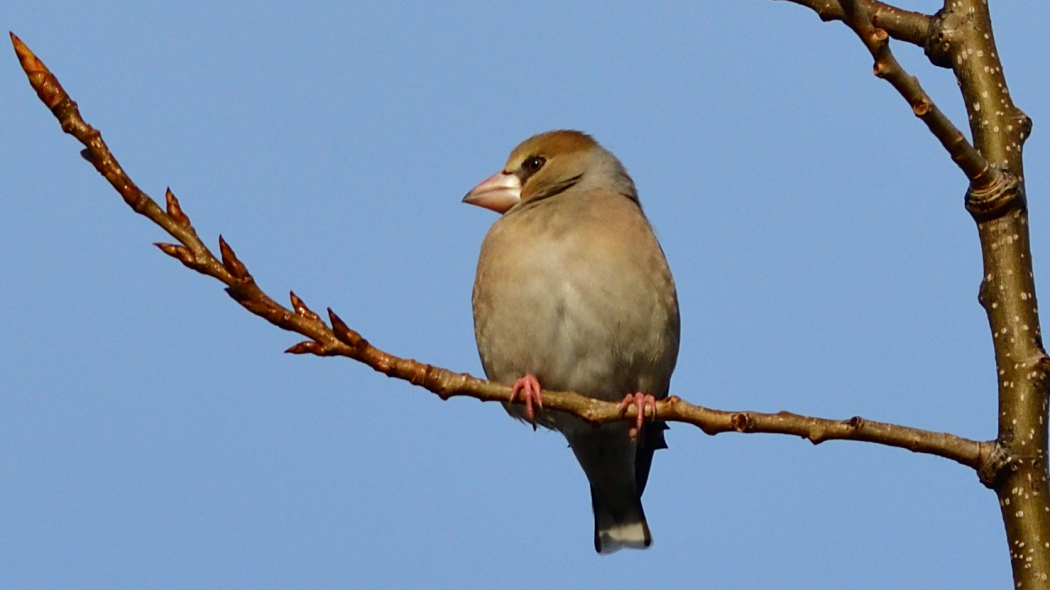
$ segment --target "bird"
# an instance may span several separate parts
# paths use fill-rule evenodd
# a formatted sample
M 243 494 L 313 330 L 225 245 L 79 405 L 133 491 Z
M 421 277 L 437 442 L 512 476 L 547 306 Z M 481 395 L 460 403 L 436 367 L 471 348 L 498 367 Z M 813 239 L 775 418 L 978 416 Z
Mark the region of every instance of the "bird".
M 462 201 L 501 213 L 482 241 L 472 298 L 475 338 L 487 379 L 512 386 L 511 402 L 503 405 L 513 417 L 563 433 L 589 481 L 594 519 L 594 545 L 598 554 L 610 554 L 622 548 L 645 549 L 653 543 L 641 502 L 655 450 L 667 447 L 664 436 L 667 425 L 656 416 L 656 400 L 666 399 L 679 348 L 680 320 L 675 284 L 664 253 L 642 209 L 635 184 L 619 160 L 587 134 L 573 130 L 553 130 L 530 137 L 513 150 L 502 169 L 469 192 Z M 621 412 L 634 405 L 638 410 L 635 420 L 592 425 L 581 418 L 542 407 L 542 390 L 571 391 L 596 399 L 620 403 Z

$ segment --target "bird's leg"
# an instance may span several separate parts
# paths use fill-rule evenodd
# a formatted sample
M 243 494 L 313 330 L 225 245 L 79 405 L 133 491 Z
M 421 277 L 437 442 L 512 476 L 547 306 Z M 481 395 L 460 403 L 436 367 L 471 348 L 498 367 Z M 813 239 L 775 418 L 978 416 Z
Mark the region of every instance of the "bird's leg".
M 541 387 L 535 376 L 527 374 L 516 380 L 512 387 L 510 402 L 513 404 L 520 391 L 526 410 L 526 414 L 535 431 L 536 427 L 535 413 L 533 407 L 534 400 L 538 409 L 543 410 Z
M 633 404 L 637 409 L 637 415 L 635 419 L 635 423 L 629 431 L 629 435 L 632 440 L 636 439 L 644 423 L 645 417 L 645 410 L 647 407 L 651 409 L 651 420 L 655 421 L 657 416 L 656 401 L 653 395 L 638 392 L 636 393 L 628 393 L 620 405 L 620 411 L 622 415 Z

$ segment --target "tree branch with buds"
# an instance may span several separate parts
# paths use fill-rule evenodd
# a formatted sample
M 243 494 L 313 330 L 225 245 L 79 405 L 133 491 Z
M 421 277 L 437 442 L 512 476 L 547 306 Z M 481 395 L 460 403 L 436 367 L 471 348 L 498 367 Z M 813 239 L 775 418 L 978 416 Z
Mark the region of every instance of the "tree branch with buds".
M 191 269 L 223 282 L 230 297 L 249 311 L 276 326 L 308 338 L 288 349 L 287 353 L 345 357 L 361 362 L 377 371 L 425 388 L 445 399 L 459 395 L 485 401 L 511 402 L 510 387 L 387 353 L 372 345 L 329 309 L 327 323 L 292 292 L 290 296 L 291 308 L 284 307 L 263 291 L 226 241 L 219 236 L 219 258 L 202 242 L 172 191 L 166 190 L 164 209 L 144 192 L 126 174 L 101 137 L 101 133 L 83 120 L 77 105 L 64 90 L 55 76 L 15 35 L 11 34 L 16 54 L 34 90 L 59 121 L 61 128 L 86 146 L 81 153 L 117 191 L 134 211 L 148 218 L 170 234 L 178 243 L 156 243 L 161 250 Z M 881 444 L 948 458 L 980 472 L 993 458 L 995 443 L 974 441 L 962 437 L 855 417 L 847 420 L 833 420 L 781 412 L 773 414 L 747 411 L 721 411 L 694 405 L 674 396 L 656 403 L 656 412 L 661 420 L 691 424 L 711 435 L 727 432 L 785 434 L 805 438 L 816 444 L 829 440 L 850 440 Z M 624 409 L 617 403 L 600 401 L 571 392 L 544 391 L 544 408 L 572 413 L 594 424 L 636 419 L 637 409 L 633 406 Z

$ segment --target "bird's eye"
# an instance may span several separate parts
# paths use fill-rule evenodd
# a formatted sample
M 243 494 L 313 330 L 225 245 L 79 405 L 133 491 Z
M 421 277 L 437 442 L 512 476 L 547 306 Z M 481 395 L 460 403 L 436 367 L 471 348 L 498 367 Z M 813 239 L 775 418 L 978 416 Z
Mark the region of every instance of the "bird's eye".
M 536 172 L 545 164 L 546 160 L 545 158 L 538 156 L 527 158 L 522 164 L 522 169 L 529 174 L 532 174 Z

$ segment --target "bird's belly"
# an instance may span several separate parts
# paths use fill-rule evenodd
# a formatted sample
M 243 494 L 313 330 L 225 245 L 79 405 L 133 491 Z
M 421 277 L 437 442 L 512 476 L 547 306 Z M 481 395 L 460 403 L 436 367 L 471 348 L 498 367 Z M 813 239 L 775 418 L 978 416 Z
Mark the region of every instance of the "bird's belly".
M 550 273 L 536 273 L 534 279 L 522 284 L 497 286 L 492 299 L 494 304 L 484 325 L 478 326 L 479 347 L 487 375 L 493 380 L 509 383 L 527 373 L 535 376 L 544 389 L 577 392 L 586 396 L 616 402 L 628 393 L 645 389 L 652 385 L 648 374 L 656 370 L 651 361 L 662 355 L 646 341 L 657 339 L 664 329 L 656 315 L 620 313 L 602 286 L 618 279 L 614 277 L 571 276 L 562 280 L 543 279 Z M 629 352 L 637 350 L 653 352 L 640 358 Z

